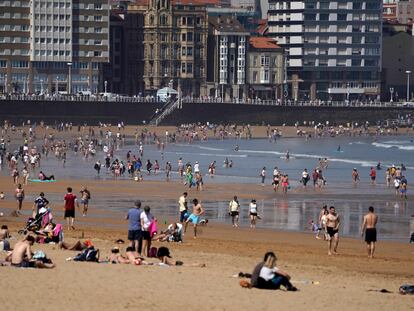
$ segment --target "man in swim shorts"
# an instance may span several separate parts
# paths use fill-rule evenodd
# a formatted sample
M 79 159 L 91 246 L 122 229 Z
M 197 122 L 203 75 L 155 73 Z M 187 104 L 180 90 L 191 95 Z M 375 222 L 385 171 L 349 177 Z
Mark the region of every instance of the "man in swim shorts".
M 234 196 L 233 201 L 232 199 L 229 203 L 229 215 L 230 215 L 232 219 L 232 223 L 233 227 L 238 227 L 240 205 L 238 201 L 237 196 Z
M 332 240 L 334 240 L 334 243 L 333 254 L 337 254 L 337 249 L 339 241 L 339 230 L 340 220 L 339 215 L 336 213 L 334 205 L 329 208 L 329 213 L 327 217 L 325 231 L 327 233 L 328 241 L 328 255 L 332 255 Z
M 363 221 L 361 228 L 361 236 L 363 236 L 365 230 L 365 241 L 367 244 L 368 257 L 372 259 L 374 254 L 375 248 L 375 244 L 377 240 L 377 235 L 376 226 L 378 219 L 377 215 L 374 212 L 374 207 L 370 206 L 368 214 L 365 215 Z
M 187 229 L 187 226 L 189 222 L 192 222 L 194 229 L 194 239 L 196 239 L 197 235 L 197 227 L 200 221 L 200 217 L 204 214 L 204 210 L 202 206 L 197 199 L 193 199 L 193 211 L 191 215 L 188 218 L 185 223 L 184 232 L 185 233 Z
M 34 236 L 29 235 L 22 241 L 17 242 L 15 246 L 11 255 L 11 266 L 15 267 L 24 268 L 53 268 L 55 264 L 49 263 L 44 263 L 40 261 L 33 260 L 32 255 L 32 251 L 31 247 L 35 241 Z

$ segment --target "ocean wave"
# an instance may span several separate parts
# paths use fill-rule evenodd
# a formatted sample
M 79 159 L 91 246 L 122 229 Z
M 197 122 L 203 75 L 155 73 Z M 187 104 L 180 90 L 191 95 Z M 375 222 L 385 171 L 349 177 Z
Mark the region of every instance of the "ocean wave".
M 223 154 L 205 153 L 198 153 L 182 152 L 178 152 L 166 151 L 165 154 L 187 155 L 191 155 L 192 157 L 201 156 L 221 157 L 228 157 L 229 159 L 234 158 L 246 158 L 249 156 L 245 154 Z
M 359 165 L 363 167 L 367 167 L 376 166 L 377 162 L 367 161 L 355 159 L 334 158 L 324 155 L 301 154 L 299 153 L 290 153 L 290 156 L 294 158 L 322 159 L 327 158 L 329 162 L 338 162 Z M 268 154 L 272 154 L 281 156 L 285 156 L 287 154 L 286 153 L 275 151 L 252 150 L 246 150 L 242 149 L 244 150 L 239 150 L 240 152 L 249 153 Z
M 219 148 L 209 147 L 197 145 L 185 144 L 175 144 L 176 146 L 185 147 L 191 147 L 200 149 L 204 150 L 215 151 L 225 151 L 225 149 Z
M 392 148 L 396 148 L 400 150 L 410 151 L 414 150 L 414 145 L 408 146 L 406 145 L 386 143 L 381 143 L 373 142 L 372 145 L 378 148 L 384 148 L 388 149 Z

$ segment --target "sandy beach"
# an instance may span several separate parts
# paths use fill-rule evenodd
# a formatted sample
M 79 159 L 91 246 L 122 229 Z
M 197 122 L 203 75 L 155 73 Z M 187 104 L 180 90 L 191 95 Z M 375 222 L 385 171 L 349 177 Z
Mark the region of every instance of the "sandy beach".
M 62 310 L 89 310 L 93 308 L 104 310 L 144 309 L 149 310 L 193 309 L 202 310 L 273 310 L 277 309 L 300 310 L 414 310 L 414 296 L 401 296 L 397 291 L 400 285 L 414 282 L 414 253 L 413 244 L 391 241 L 378 241 L 375 259 L 368 259 L 363 239 L 341 238 L 337 256 L 327 256 L 327 242 L 316 240 L 312 232 L 302 233 L 266 229 L 234 228 L 225 224 L 212 221 L 207 226 L 200 228 L 198 239 L 194 240 L 190 229 L 181 244 L 155 242 L 154 246 L 168 245 L 174 259 L 190 263 L 206 263 L 206 268 L 121 265 L 73 262 L 65 260 L 76 255 L 76 251 L 59 250 L 56 245 L 35 245 L 34 250 L 44 250 L 57 266 L 51 270 L 29 269 L 18 269 L 6 266 L 0 267 L 2 282 L 2 310 L 49 310 L 55 308 Z M 54 197 L 51 201 L 55 222 L 65 224 L 63 217 L 63 197 L 69 185 L 77 192 L 85 183 L 92 194 L 89 215 L 83 218 L 77 210 L 76 231 L 65 231 L 65 242 L 90 239 L 99 250 L 103 261 L 109 254 L 117 239 L 127 240 L 126 210 L 119 205 L 117 199 L 132 208 L 135 199 L 151 202 L 152 212 L 157 218 L 161 231 L 170 222 L 177 220 L 178 214 L 163 214 L 165 202 L 176 201 L 185 189 L 182 183 L 176 180 L 170 182 L 151 180 L 136 182 L 129 180 L 101 180 L 93 178 L 92 173 L 90 178 L 81 180 L 61 178 L 55 183 L 30 183 L 25 187 L 26 199 L 23 204 L 23 215 L 19 217 L 11 216 L 17 205 L 13 195 L 15 187 L 10 176 L 0 176 L 0 191 L 4 191 L 5 199 L 0 201 L 0 210 L 4 215 L 0 220 L 0 225 L 7 224 L 12 234 L 11 245 L 23 237 L 16 232 L 23 228 L 26 218 L 30 215 L 34 198 L 42 191 L 46 193 L 46 197 Z M 262 260 L 264 253 L 271 250 L 278 255 L 278 266 L 290 273 L 294 284 L 300 292 L 272 291 L 242 288 L 239 284 L 240 278 L 232 277 L 240 272 L 251 273 L 255 265 Z M 206 183 L 204 191 L 188 190 L 190 199 L 196 197 L 202 202 L 206 200 L 228 201 L 236 193 L 240 199 L 287 200 L 281 193 L 274 193 L 270 184 L 263 188 L 260 184 Z M 344 189 L 340 194 L 334 185 L 319 192 L 298 187 L 289 191 L 288 198 L 298 200 L 308 199 L 320 202 L 321 207 L 326 200 L 339 199 L 344 201 L 370 198 L 387 201 L 395 200 L 393 193 L 371 194 L 369 186 L 362 186 L 358 189 Z M 88 127 L 65 132 L 58 132 L 53 129 L 36 127 L 38 139 L 49 133 L 56 134 L 57 139 L 71 140 L 88 132 Z M 285 137 L 296 137 L 296 127 L 278 127 Z M 266 137 L 266 126 L 252 128 L 253 138 Z M 165 136 L 165 131 L 174 132 L 176 127 L 149 127 L 160 136 Z M 144 128 L 130 125 L 123 132 L 131 139 L 136 131 L 140 132 Z M 20 128 L 14 132 L 8 132 L 13 143 L 22 141 Z M 95 198 L 104 197 L 114 197 L 102 205 L 97 204 Z M 413 201 L 410 195 L 406 204 L 411 205 Z M 386 289 L 392 293 L 380 293 L 380 289 Z M 128 243 L 119 245 L 123 252 Z M 117 132 L 116 126 L 111 125 L 111 131 Z M 0 260 L 5 258 L 6 253 L 0 253 Z M 408 130 L 402 129 L 399 133 L 406 134 Z M 158 263 L 153 257 L 149 262 Z M 304 128 L 310 132 L 314 129 Z
M 338 256 L 327 256 L 327 243 L 316 239 L 312 234 L 285 232 L 271 230 L 243 228 L 234 229 L 223 224 L 211 223 L 206 227 L 202 227 L 198 240 L 193 240 L 190 232 L 182 244 L 169 244 L 173 258 L 186 262 L 206 263 L 206 268 L 120 265 L 67 262 L 66 258 L 73 256 L 78 252 L 57 249 L 56 245 L 35 245 L 34 249 L 42 249 L 58 266 L 52 270 L 19 269 L 8 267 L 0 267 L 3 283 L 2 295 L 7 298 L 2 303 L 4 310 L 43 310 L 53 308 L 64 310 L 86 310 L 94 307 L 104 310 L 144 308 L 148 310 L 186 309 L 213 310 L 267 310 L 282 308 L 292 310 L 375 310 L 413 310 L 414 297 L 398 295 L 399 286 L 414 281 L 413 245 L 396 242 L 378 242 L 376 258 L 368 260 L 363 240 L 341 238 Z M 127 239 L 127 225 L 122 212 L 113 207 L 113 212 L 103 211 L 91 201 L 90 215 L 84 218 L 80 216 L 76 231 L 65 231 L 65 240 L 69 242 L 84 238 L 90 238 L 101 253 L 101 260 L 109 255 L 116 239 Z M 270 291 L 239 287 L 239 279 L 231 277 L 239 272 L 251 272 L 255 264 L 262 260 L 263 254 L 269 250 L 275 251 L 279 258 L 278 265 L 289 272 L 300 292 Z M 95 197 L 109 191 L 115 191 L 129 200 L 141 199 L 145 205 L 145 200 L 177 198 L 184 188 L 179 182 L 170 182 L 167 188 L 163 182 L 146 181 L 139 183 L 128 181 L 88 181 L 88 186 Z M 268 190 L 256 185 L 226 185 L 214 184 L 201 193 L 190 192 L 189 197 L 227 199 L 236 191 L 249 199 L 253 192 L 257 198 L 274 195 Z M 14 237 L 18 238 L 17 230 L 22 228 L 25 217 L 8 217 L 17 204 L 12 197 L 13 187 L 10 178 L 2 177 L 0 181 L 0 189 L 5 189 L 6 199 L 0 203 L 0 210 L 6 215 L 0 219 L 0 223 L 8 225 Z M 25 188 L 27 198 L 43 190 L 47 194 L 60 194 L 62 198 L 68 185 L 78 190 L 83 182 L 74 180 L 61 180 L 55 183 L 46 184 L 34 183 Z M 61 212 L 63 201 L 51 203 L 56 214 L 56 221 L 63 223 Z M 22 207 L 24 211 L 31 210 L 31 203 L 27 200 Z M 377 292 L 382 289 L 390 290 L 388 294 Z M 158 248 L 162 243 L 155 242 Z M 152 212 L 157 215 L 155 207 Z

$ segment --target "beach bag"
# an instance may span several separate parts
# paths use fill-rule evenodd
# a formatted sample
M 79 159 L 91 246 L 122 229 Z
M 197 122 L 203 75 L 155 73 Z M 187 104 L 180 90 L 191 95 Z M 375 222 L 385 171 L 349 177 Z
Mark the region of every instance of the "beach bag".
M 81 253 L 80 253 L 72 259 L 75 261 L 83 261 L 94 262 L 98 262 L 99 258 L 98 259 L 99 250 L 94 248 L 93 246 L 88 248 Z
M 150 224 L 148 228 L 149 234 L 150 232 L 150 237 L 153 238 L 157 233 L 157 223 L 156 219 L 153 219 Z
M 158 249 L 155 247 L 151 247 L 148 254 L 148 257 L 152 258 L 156 258 L 157 257 L 157 253 Z
M 406 294 L 410 295 L 414 295 L 414 285 L 409 284 L 405 284 L 405 285 L 400 286 L 399 291 L 400 294 L 406 295 Z

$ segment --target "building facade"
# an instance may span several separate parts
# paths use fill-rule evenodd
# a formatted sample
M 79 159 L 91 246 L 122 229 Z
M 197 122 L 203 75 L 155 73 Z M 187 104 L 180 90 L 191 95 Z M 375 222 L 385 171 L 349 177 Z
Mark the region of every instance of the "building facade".
M 210 16 L 208 20 L 209 22 L 208 54 L 207 58 L 208 68 L 207 79 L 208 95 L 229 99 L 247 99 L 246 73 L 247 69 L 247 63 L 248 41 L 250 33 L 245 30 L 235 17 L 227 16 L 223 17 L 219 16 Z
M 360 99 L 377 97 L 380 93 L 381 51 L 382 27 L 382 0 L 356 1 L 341 0 L 335 1 L 321 0 L 299 1 L 283 1 L 269 0 L 268 23 L 269 27 L 268 36 L 273 38 L 286 50 L 288 82 L 290 90 L 289 97 L 295 99 L 326 99 L 341 100 L 349 98 L 354 99 Z
M 75 93 L 81 91 L 97 92 L 102 82 L 102 63 L 108 62 L 109 58 L 108 43 L 109 8 L 108 1 L 102 0 L 87 1 L 83 0 L 35 0 L 7 1 L 1 0 L 0 5 L 0 91 L 10 93 L 14 92 L 23 93 L 53 93 L 57 91 L 62 91 Z
M 276 41 L 270 38 L 260 37 L 252 37 L 249 39 L 248 60 L 248 65 L 247 82 L 249 86 L 248 94 L 248 98 L 252 99 L 271 100 L 277 100 L 281 101 L 283 92 L 284 58 L 283 49 L 277 45 Z
M 149 0 L 149 6 L 145 14 L 144 39 L 144 82 L 146 94 L 155 94 L 157 90 L 163 87 L 170 86 L 179 91 L 182 96 L 206 96 L 207 52 L 207 19 L 206 6 L 198 1 L 191 1 Z
M 389 101 L 392 93 L 393 101 L 406 100 L 407 94 L 407 71 L 410 72 L 410 78 L 412 82 L 414 70 L 414 37 L 410 32 L 402 31 L 396 32 L 389 32 L 384 36 L 383 41 L 382 80 L 382 100 Z M 411 101 L 414 97 L 414 89 L 411 82 L 409 98 Z
M 412 24 L 414 20 L 414 1 L 412 0 L 408 0 L 402 1 L 402 0 L 398 2 L 397 7 L 397 19 L 399 23 L 404 24 Z
M 146 1 L 136 2 L 128 5 L 121 1 L 116 8 L 112 8 L 110 16 L 110 59 L 109 63 L 105 64 L 103 78 L 108 92 L 127 95 L 131 96 L 144 94 L 143 74 L 144 46 L 144 14 L 148 7 Z
M 398 4 L 399 0 L 383 0 L 383 19 L 388 21 L 397 19 L 398 11 Z

